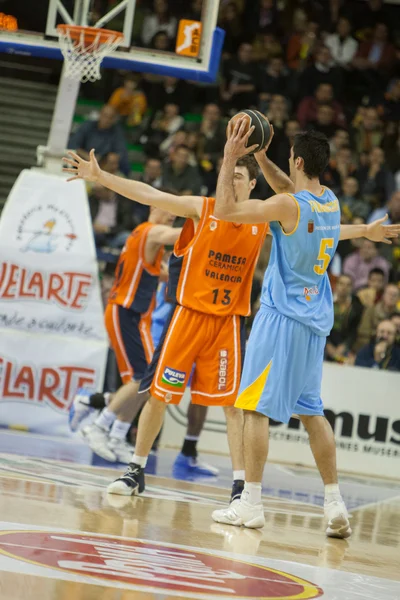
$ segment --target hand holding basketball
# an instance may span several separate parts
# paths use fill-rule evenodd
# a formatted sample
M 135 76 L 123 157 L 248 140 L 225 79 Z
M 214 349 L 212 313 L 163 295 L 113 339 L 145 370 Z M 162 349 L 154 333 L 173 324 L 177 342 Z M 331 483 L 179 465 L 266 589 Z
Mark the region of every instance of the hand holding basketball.
M 68 152 L 69 157 L 64 157 L 63 161 L 71 166 L 65 168 L 64 166 L 63 171 L 75 175 L 66 181 L 72 181 L 78 179 L 82 179 L 93 182 L 97 181 L 100 175 L 101 170 L 95 157 L 95 151 L 92 149 L 89 156 L 89 161 L 86 161 L 80 157 L 75 152 L 69 151 Z
M 227 141 L 225 145 L 224 154 L 225 156 L 229 156 L 233 158 L 238 159 L 245 155 L 249 154 L 258 148 L 257 144 L 247 147 L 247 143 L 255 128 L 254 126 L 248 127 L 249 123 L 247 117 L 236 119 L 235 123 L 230 122 L 228 126 L 227 135 Z
M 241 137 L 248 133 L 245 145 L 240 156 L 253 153 L 253 154 L 265 152 L 269 145 L 273 135 L 273 129 L 268 120 L 263 114 L 258 111 L 250 109 L 245 109 L 233 116 L 228 124 L 227 133 L 228 139 L 238 122 L 241 127 Z M 236 130 L 238 135 L 239 130 Z
M 261 150 L 254 152 L 254 155 L 256 159 L 259 157 L 264 155 L 268 149 L 272 141 L 274 134 L 274 129 L 272 124 L 269 124 L 270 130 L 270 136 L 267 143 L 264 148 L 261 149 Z

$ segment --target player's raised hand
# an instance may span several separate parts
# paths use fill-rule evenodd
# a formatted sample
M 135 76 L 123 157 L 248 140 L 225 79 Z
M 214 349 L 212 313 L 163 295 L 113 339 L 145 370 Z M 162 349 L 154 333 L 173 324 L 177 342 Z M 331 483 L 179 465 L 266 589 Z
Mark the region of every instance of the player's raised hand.
M 68 151 L 68 157 L 64 157 L 62 160 L 70 166 L 66 167 L 63 167 L 63 171 L 75 175 L 66 181 L 72 181 L 78 179 L 82 179 L 94 182 L 98 180 L 101 170 L 95 157 L 95 152 L 93 148 L 89 155 L 89 161 L 87 161 L 78 156 L 75 152 Z
M 367 228 L 365 237 L 370 240 L 376 242 L 382 242 L 388 244 L 392 243 L 391 239 L 399 237 L 400 231 L 400 224 L 384 225 L 384 222 L 388 220 L 388 213 L 385 216 L 367 225 Z
M 227 141 L 225 145 L 224 154 L 225 156 L 229 156 L 233 158 L 238 159 L 254 151 L 258 146 L 257 144 L 247 147 L 248 141 L 255 128 L 254 126 L 250 127 L 247 131 L 248 121 L 247 117 L 242 117 L 235 122 L 235 124 L 230 123 L 228 127 L 227 136 Z

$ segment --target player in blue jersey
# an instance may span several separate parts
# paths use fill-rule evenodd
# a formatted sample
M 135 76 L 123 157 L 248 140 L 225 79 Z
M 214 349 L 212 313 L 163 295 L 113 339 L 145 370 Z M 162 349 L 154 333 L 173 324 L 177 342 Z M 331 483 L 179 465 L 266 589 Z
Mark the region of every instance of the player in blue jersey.
M 240 223 L 256 223 L 269 222 L 273 238 L 272 250 L 262 289 L 261 306 L 253 325 L 247 348 L 239 393 L 235 406 L 245 411 L 244 435 L 245 487 L 240 500 L 234 500 L 227 509 L 214 511 L 213 518 L 217 522 L 254 528 L 262 527 L 265 522 L 261 496 L 262 475 L 268 452 L 269 418 L 287 423 L 293 414 L 298 416 L 308 432 L 312 451 L 325 486 L 325 513 L 328 536 L 345 538 L 352 534 L 347 511 L 339 490 L 336 466 L 336 450 L 333 432 L 324 415 L 320 394 L 325 341 L 333 325 L 333 298 L 326 270 L 340 240 L 361 237 L 380 242 L 391 243 L 389 238 L 398 236 L 400 226 L 384 226 L 385 217 L 368 225 L 341 226 L 339 202 L 331 191 L 320 184 L 319 178 L 329 162 L 329 144 L 325 135 L 312 131 L 297 134 L 290 155 L 290 176 L 294 185 L 294 194 L 278 194 L 265 201 L 253 200 L 236 204 L 233 183 L 236 160 L 256 147 L 246 148 L 253 128 L 245 134 L 246 122 L 240 119 L 234 127 L 230 127 L 217 187 L 215 216 L 228 221 Z

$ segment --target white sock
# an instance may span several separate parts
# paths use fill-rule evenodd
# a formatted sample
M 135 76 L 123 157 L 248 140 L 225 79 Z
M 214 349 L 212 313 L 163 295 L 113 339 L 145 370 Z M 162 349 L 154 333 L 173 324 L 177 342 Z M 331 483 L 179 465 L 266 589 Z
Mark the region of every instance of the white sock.
M 233 479 L 234 481 L 239 480 L 245 480 L 245 471 L 243 470 L 234 470 L 233 473 Z
M 113 424 L 110 432 L 110 436 L 111 438 L 115 438 L 119 440 L 124 440 L 126 436 L 131 425 L 131 423 L 129 422 L 124 422 L 118 419 L 116 419 Z
M 99 426 L 98 427 L 107 431 L 110 429 L 114 422 L 117 416 L 106 408 L 102 410 L 100 414 L 95 421 L 95 425 Z
M 262 484 L 258 482 L 249 482 L 245 481 L 244 490 L 242 494 L 242 499 L 253 505 L 261 503 Z
M 325 503 L 328 503 L 334 501 L 341 501 L 342 499 L 340 491 L 339 486 L 338 484 L 327 484 L 324 491 L 325 493 Z
M 111 400 L 112 394 L 113 393 L 107 392 L 106 391 L 103 395 L 106 406 L 108 406 Z
M 142 467 L 143 468 L 145 468 L 147 463 L 148 457 L 145 457 L 139 456 L 134 453 L 132 459 L 132 463 L 134 463 Z
M 190 441 L 197 441 L 199 440 L 199 436 L 185 435 L 185 438 L 183 439 Z

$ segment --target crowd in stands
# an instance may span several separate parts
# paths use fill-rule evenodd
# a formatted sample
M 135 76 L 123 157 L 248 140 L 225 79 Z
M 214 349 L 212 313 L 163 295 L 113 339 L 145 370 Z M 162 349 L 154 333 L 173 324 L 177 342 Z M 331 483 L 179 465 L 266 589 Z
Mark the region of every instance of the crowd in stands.
M 254 107 L 263 112 L 273 124 L 275 134 L 267 155 L 287 173 L 289 150 L 296 132 L 311 128 L 323 132 L 330 140 L 331 160 L 321 182 L 332 189 L 340 200 L 343 223 L 369 222 L 388 213 L 390 223 L 400 223 L 400 7 L 377 0 L 221 0 L 219 23 L 226 33 L 219 76 L 215 84 L 206 85 L 161 76 L 113 71 L 105 78 L 106 86 L 97 92 L 105 104 L 94 120 L 87 121 L 74 130 L 69 145 L 84 156 L 94 147 L 104 169 L 180 194 L 214 195 L 224 144 L 228 118 L 240 109 Z M 400 371 L 400 241 L 380 246 L 363 238 L 340 243 L 329 272 L 334 293 L 335 323 L 326 347 L 326 360 Z M 178 22 L 182 17 L 200 19 L 203 1 L 155 0 L 138 2 L 134 31 L 134 44 L 157 50 L 174 50 Z M 96 184 L 88 191 L 97 247 L 121 248 L 129 232 L 148 217 L 148 208 L 119 197 Z M 145 158 L 141 172 L 132 172 L 126 144 L 140 146 Z M 252 197 L 268 198 L 273 192 L 260 176 Z M 263 269 L 258 269 L 254 285 L 254 311 L 257 307 Z M 268 261 L 267 250 L 262 259 L 264 268 Z

